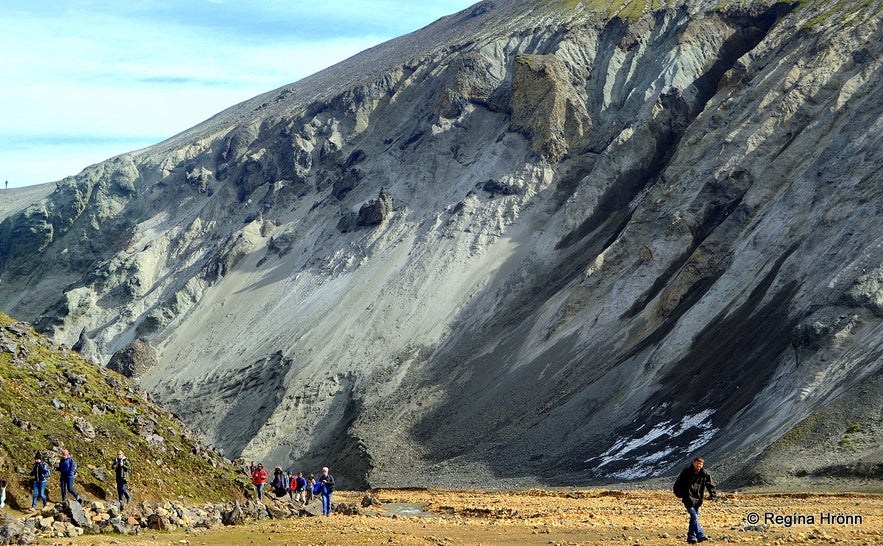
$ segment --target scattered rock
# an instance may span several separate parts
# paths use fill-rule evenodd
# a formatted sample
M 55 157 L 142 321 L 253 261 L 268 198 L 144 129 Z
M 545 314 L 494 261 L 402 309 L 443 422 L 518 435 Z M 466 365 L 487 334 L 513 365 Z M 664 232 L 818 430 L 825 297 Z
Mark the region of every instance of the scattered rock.
M 95 429 L 92 424 L 87 421 L 81 417 L 76 417 L 73 421 L 74 427 L 77 431 L 81 433 L 85 438 L 89 439 L 93 439 L 96 437 L 96 433 Z
M 0 544 L 15 544 L 19 543 L 19 537 L 21 537 L 24 532 L 25 528 L 24 524 L 16 518 L 7 514 L 0 514 Z
M 370 494 L 367 494 L 362 497 L 360 505 L 365 508 L 370 507 L 382 507 L 382 505 L 378 499 L 374 496 Z
M 347 515 L 362 515 L 363 513 L 360 507 L 355 504 L 347 503 L 342 503 L 334 505 L 333 510 L 336 513 Z
M 158 514 L 151 514 L 147 519 L 147 527 L 151 529 L 157 530 L 164 531 L 168 529 L 165 518 Z

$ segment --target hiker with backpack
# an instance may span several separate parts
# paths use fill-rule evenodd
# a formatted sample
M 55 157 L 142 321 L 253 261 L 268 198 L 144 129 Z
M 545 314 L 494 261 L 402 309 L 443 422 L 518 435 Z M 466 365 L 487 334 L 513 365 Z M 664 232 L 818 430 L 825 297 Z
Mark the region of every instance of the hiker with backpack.
M 115 470 L 116 481 L 119 503 L 124 506 L 123 499 L 127 503 L 131 503 L 131 496 L 127 488 L 128 480 L 131 474 L 131 468 L 129 460 L 124 454 L 122 450 L 118 450 L 117 457 L 110 466 Z
M 31 471 L 30 475 L 33 480 L 33 486 L 32 509 L 36 509 L 38 497 L 42 500 L 44 509 L 47 506 L 48 500 L 46 492 L 47 482 L 51 472 L 48 464 L 44 461 L 41 452 L 36 452 L 34 456 L 35 461 Z
M 687 538 L 687 542 L 692 544 L 708 540 L 699 522 L 699 511 L 707 490 L 712 501 L 717 499 L 716 487 L 710 475 L 704 468 L 704 458 L 697 456 L 691 465 L 683 469 L 673 486 L 673 493 L 681 499 L 690 517 Z
M 74 488 L 74 480 L 77 470 L 76 462 L 67 449 L 64 449 L 61 454 L 61 460 L 55 469 L 59 471 L 61 495 L 62 502 L 66 502 L 67 497 L 68 490 L 77 502 L 82 502 L 82 499 Z
M 274 470 L 274 478 L 271 486 L 276 496 L 280 498 L 284 496 L 288 495 L 289 483 L 288 477 L 281 467 L 277 466 Z

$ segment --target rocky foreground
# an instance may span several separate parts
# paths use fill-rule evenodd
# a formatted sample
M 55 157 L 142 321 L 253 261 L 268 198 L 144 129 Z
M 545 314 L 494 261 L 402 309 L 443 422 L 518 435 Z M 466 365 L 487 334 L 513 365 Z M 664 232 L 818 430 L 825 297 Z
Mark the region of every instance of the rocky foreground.
M 581 545 L 605 543 L 636 545 L 683 544 L 687 520 L 685 512 L 670 492 L 663 490 L 531 490 L 502 492 L 423 490 L 380 490 L 336 493 L 337 508 L 331 517 L 299 517 L 315 512 L 287 502 L 270 501 L 264 507 L 252 502 L 196 509 L 169 502 L 154 506 L 131 505 L 132 515 L 122 514 L 124 520 L 141 522 L 128 527 L 129 536 L 117 534 L 38 539 L 39 543 L 72 545 L 99 544 L 205 544 L 222 545 L 267 544 L 311 545 L 318 544 L 463 545 L 468 544 Z M 708 535 L 716 542 L 766 544 L 846 544 L 869 545 L 883 543 L 883 493 L 746 493 L 724 493 L 718 502 L 709 502 L 702 508 L 702 521 Z M 28 518 L 25 525 L 49 517 L 44 513 L 41 518 Z M 153 515 L 143 518 L 142 510 L 153 510 Z M 234 511 L 237 521 L 223 519 Z M 162 520 L 166 530 L 157 526 Z M 205 512 L 205 518 L 194 515 Z
M 315 516 L 321 514 L 321 501 L 315 500 L 307 506 L 300 503 L 276 501 L 261 503 L 254 501 L 241 502 L 237 500 L 225 503 L 212 503 L 196 506 L 189 506 L 182 502 L 168 501 L 145 501 L 124 506 L 115 501 L 107 502 L 96 501 L 84 503 L 71 500 L 24 512 L 21 518 L 5 514 L 0 517 L 0 544 L 34 544 L 40 539 L 57 539 L 99 534 L 128 535 L 138 535 L 147 530 L 158 531 L 172 531 L 181 530 L 188 533 L 225 526 L 239 525 L 264 519 L 283 519 L 302 516 Z M 344 505 L 338 507 L 340 511 L 347 511 Z M 356 514 L 359 509 L 349 510 Z

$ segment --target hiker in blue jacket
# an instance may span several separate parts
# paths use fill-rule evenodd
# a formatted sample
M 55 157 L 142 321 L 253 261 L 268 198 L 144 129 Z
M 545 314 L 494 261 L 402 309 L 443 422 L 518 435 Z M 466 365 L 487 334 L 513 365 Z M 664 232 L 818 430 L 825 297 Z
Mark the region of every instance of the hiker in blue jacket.
M 74 489 L 74 480 L 77 470 L 76 462 L 67 449 L 61 452 L 61 459 L 59 463 L 55 468 L 60 473 L 60 485 L 62 502 L 66 501 L 68 491 L 77 502 L 82 502 L 82 499 Z

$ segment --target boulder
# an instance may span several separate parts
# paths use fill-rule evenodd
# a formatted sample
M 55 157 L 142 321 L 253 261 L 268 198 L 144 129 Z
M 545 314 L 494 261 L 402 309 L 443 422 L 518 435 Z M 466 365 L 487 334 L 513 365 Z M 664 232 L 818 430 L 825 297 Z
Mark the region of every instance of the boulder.
M 77 527 L 86 527 L 90 525 L 90 521 L 83 506 L 75 500 L 68 500 L 64 505 L 63 511 Z
M 163 531 L 167 530 L 168 528 L 165 518 L 159 514 L 155 513 L 148 516 L 147 521 L 147 527 L 151 529 Z
M 136 339 L 125 348 L 114 353 L 107 365 L 108 368 L 128 377 L 137 377 L 157 364 L 157 357 L 156 352 L 150 344 L 145 339 Z
M 244 523 L 246 518 L 239 502 L 235 501 L 230 509 L 222 511 L 221 518 L 222 523 L 227 526 L 234 525 L 240 525 Z

